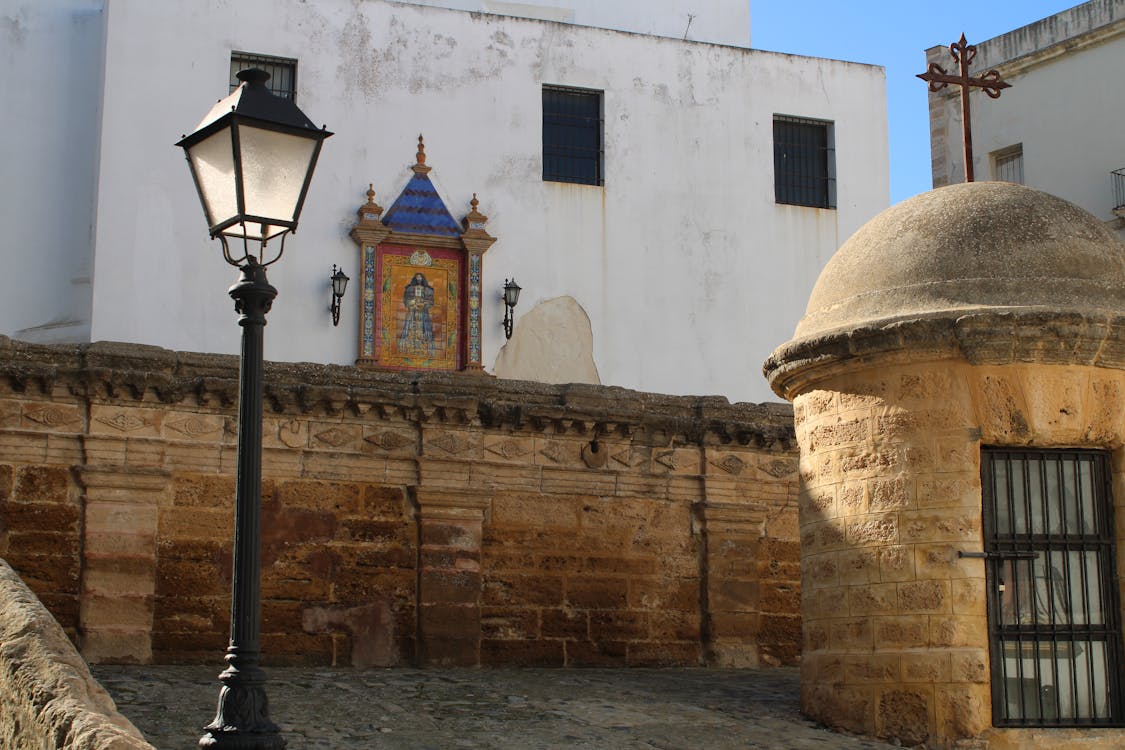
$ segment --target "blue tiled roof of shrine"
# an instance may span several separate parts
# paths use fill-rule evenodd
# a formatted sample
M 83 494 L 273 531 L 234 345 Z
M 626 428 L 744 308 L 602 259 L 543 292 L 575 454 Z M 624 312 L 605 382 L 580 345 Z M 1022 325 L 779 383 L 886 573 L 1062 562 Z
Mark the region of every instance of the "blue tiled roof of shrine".
M 403 191 L 383 218 L 383 223 L 394 231 L 452 237 L 461 235 L 461 228 L 450 214 L 427 175 L 416 172 Z

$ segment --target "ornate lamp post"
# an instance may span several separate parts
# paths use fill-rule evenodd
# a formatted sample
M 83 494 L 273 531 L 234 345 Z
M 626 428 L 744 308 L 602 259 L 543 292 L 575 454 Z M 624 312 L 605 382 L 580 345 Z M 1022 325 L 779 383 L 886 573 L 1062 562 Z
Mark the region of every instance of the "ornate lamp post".
M 266 267 L 281 258 L 287 234 L 294 232 L 324 138 L 332 134 L 317 127 L 289 100 L 273 96 L 264 85 L 270 74 L 253 68 L 237 73 L 242 85 L 228 97 L 217 102 L 195 131 L 176 144 L 183 147 L 202 203 L 212 239 L 219 238 L 227 262 L 240 268 L 240 280 L 229 289 L 242 329 L 231 622 L 231 633 L 216 716 L 199 742 L 201 748 L 278 749 L 286 745 L 278 727 L 269 719 L 264 673 L 259 664 L 260 602 L 260 542 L 263 328 L 277 290 L 267 282 Z M 266 247 L 275 241 L 276 253 Z

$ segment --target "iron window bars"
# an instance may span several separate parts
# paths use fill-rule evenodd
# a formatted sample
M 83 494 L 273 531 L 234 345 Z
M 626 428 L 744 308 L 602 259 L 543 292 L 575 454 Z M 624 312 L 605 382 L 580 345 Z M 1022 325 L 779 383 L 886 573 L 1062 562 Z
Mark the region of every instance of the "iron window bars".
M 773 124 L 774 152 L 775 199 L 776 203 L 825 208 L 836 208 L 834 150 L 831 122 L 805 118 L 775 115 Z
M 297 60 L 293 59 L 235 51 L 231 53 L 230 72 L 230 92 L 234 91 L 240 84 L 236 73 L 249 68 L 258 68 L 270 74 L 270 78 L 265 84 L 267 90 L 274 95 L 296 101 L 297 79 Z
M 601 91 L 544 85 L 542 93 L 543 117 L 543 180 L 593 185 L 603 185 L 603 123 Z
M 981 452 L 989 635 L 992 672 L 993 722 L 995 726 L 1123 726 L 1121 628 L 1115 569 L 1115 534 L 1108 453 L 1076 450 L 1013 450 L 986 448 Z

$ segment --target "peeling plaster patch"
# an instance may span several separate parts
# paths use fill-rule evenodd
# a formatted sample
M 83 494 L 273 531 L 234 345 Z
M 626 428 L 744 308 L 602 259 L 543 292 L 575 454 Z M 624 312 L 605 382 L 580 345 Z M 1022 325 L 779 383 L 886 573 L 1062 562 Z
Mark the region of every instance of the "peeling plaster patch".
M 585 311 L 572 297 L 564 296 L 542 302 L 517 319 L 512 338 L 499 352 L 492 372 L 499 377 L 530 380 L 549 383 L 601 383 L 594 359 L 591 323 Z

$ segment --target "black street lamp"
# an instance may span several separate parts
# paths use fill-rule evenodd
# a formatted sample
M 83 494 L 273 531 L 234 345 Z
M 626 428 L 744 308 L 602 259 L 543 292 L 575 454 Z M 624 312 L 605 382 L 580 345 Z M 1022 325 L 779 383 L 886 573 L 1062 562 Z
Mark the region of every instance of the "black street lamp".
M 240 268 L 240 280 L 229 289 L 242 329 L 230 643 L 225 657 L 228 667 L 220 674 L 221 688 L 216 716 L 199 742 L 200 747 L 279 750 L 287 744 L 268 714 L 264 672 L 260 666 L 260 547 L 262 418 L 263 328 L 277 290 L 267 282 L 266 267 L 281 258 L 287 233 L 294 232 L 323 141 L 332 134 L 315 126 L 290 100 L 273 96 L 264 85 L 270 74 L 253 68 L 237 73 L 241 84 L 235 92 L 216 103 L 194 132 L 175 144 L 183 147 L 202 203 L 212 239 L 219 237 L 227 262 Z M 280 238 L 276 254 L 267 261 L 267 244 Z M 232 253 L 230 243 L 232 239 L 242 247 Z

